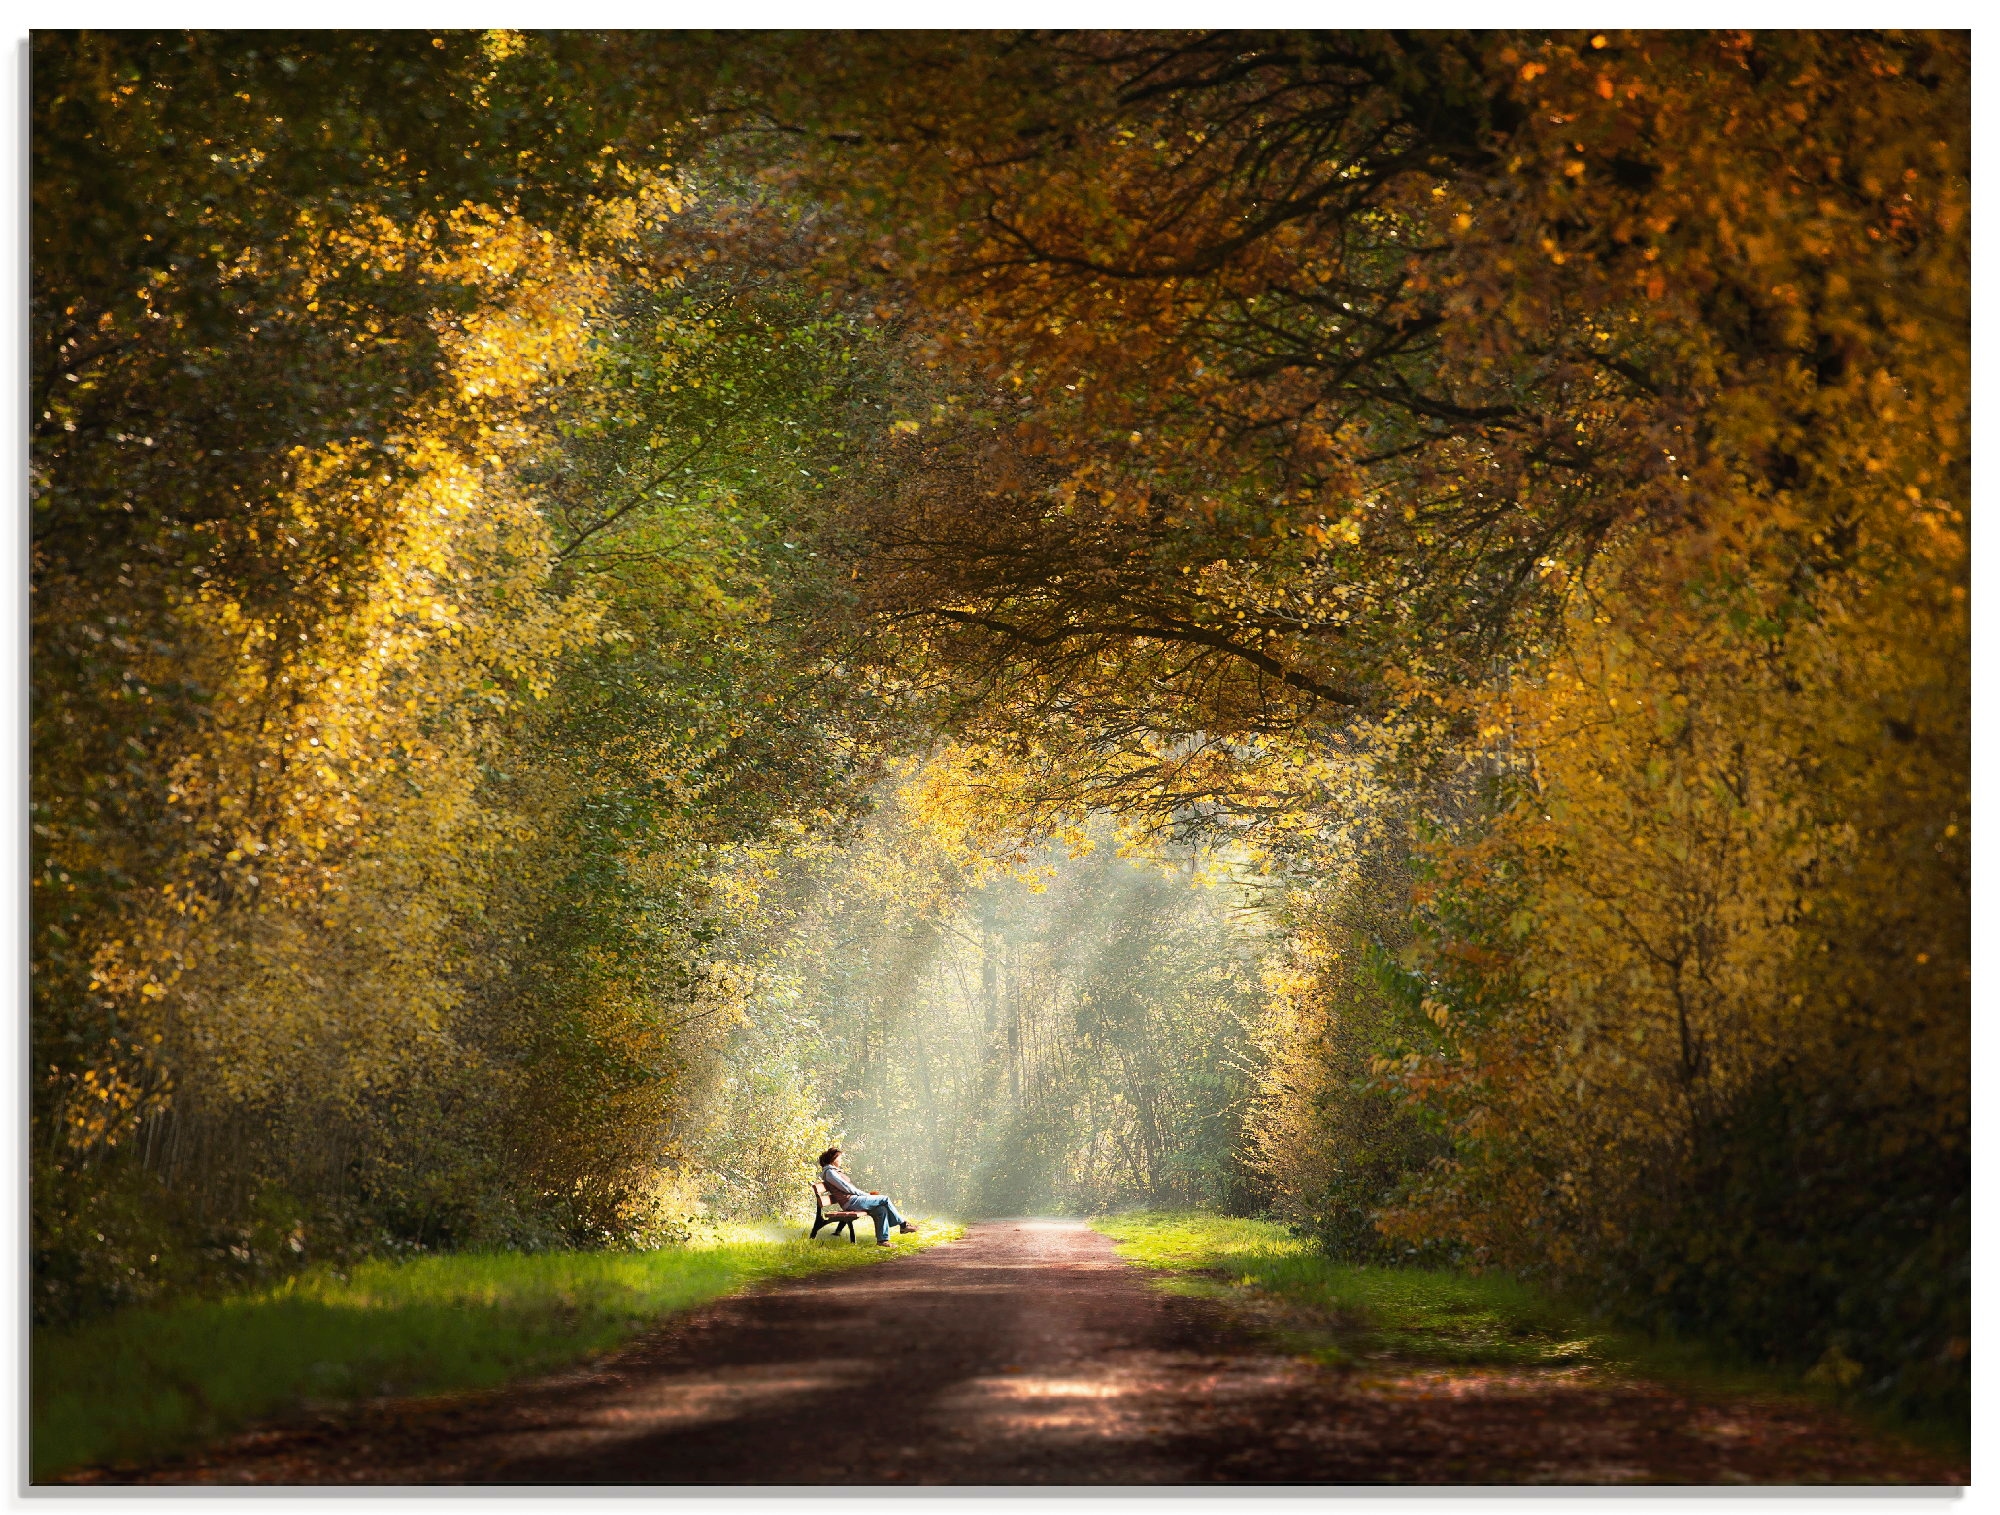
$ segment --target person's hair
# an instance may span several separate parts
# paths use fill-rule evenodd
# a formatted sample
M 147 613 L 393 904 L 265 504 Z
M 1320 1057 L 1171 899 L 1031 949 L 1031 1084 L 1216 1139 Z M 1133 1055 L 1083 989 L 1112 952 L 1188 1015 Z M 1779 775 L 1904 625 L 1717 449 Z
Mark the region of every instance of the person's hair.
M 823 1167 L 833 1163 L 842 1154 L 843 1149 L 839 1147 L 831 1147 L 818 1156 L 818 1164 Z

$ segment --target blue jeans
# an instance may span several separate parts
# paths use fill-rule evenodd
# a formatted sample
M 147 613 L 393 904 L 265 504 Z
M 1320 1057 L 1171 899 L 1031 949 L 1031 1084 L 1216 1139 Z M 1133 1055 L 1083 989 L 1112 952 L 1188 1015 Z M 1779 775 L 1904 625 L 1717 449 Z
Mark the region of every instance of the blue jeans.
M 875 1225 L 877 1242 L 887 1241 L 890 1226 L 904 1224 L 905 1220 L 887 1196 L 860 1195 L 847 1201 L 847 1207 L 870 1214 Z

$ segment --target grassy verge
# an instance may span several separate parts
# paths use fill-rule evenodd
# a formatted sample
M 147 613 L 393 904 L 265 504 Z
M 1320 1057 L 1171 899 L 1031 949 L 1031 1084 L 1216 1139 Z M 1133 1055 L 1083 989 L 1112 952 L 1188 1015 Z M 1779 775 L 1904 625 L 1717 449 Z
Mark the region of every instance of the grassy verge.
M 1397 1364 L 1506 1368 L 1585 1366 L 1674 1384 L 1709 1395 L 1772 1395 L 1842 1404 L 1841 1394 L 1793 1375 L 1742 1364 L 1703 1344 L 1610 1329 L 1578 1307 L 1506 1277 L 1341 1263 L 1325 1256 L 1277 1223 L 1184 1212 L 1135 1212 L 1093 1219 L 1092 1226 L 1118 1243 L 1120 1256 L 1166 1275 L 1160 1284 L 1171 1291 L 1213 1298 L 1248 1316 L 1288 1349 L 1332 1365 Z M 1860 1410 L 1878 1428 L 1935 1450 L 1963 1453 L 1969 1440 L 1966 1426 Z
M 768 1279 L 866 1265 L 894 1253 L 823 1236 L 816 1242 L 777 1239 L 775 1227 L 725 1229 L 709 1244 L 632 1253 L 456 1254 L 363 1264 L 344 1272 L 308 1272 L 268 1291 L 128 1311 L 67 1332 L 37 1331 L 32 1348 L 32 1478 L 42 1480 L 73 1467 L 167 1455 L 278 1414 L 370 1398 L 480 1389 L 604 1352 L 667 1316 Z M 897 1246 L 904 1251 L 963 1235 L 961 1226 L 935 1222 Z
M 1604 1360 L 1610 1339 L 1586 1325 L 1577 1313 L 1510 1279 L 1413 1269 L 1359 1266 L 1335 1262 L 1272 1222 L 1189 1213 L 1140 1212 L 1095 1219 L 1092 1226 L 1117 1242 L 1120 1256 L 1167 1274 L 1162 1287 L 1246 1307 L 1293 1348 L 1332 1364 L 1382 1358 L 1461 1366 L 1557 1366 Z

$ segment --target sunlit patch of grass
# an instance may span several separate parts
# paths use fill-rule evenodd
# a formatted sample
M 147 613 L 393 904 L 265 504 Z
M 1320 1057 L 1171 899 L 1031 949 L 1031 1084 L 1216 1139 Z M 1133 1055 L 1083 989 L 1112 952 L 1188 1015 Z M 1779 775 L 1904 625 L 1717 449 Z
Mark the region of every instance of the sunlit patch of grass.
M 232 1297 L 127 1311 L 70 1331 L 36 1331 L 32 1351 L 32 1478 L 105 1462 L 159 1457 L 233 1431 L 264 1417 L 380 1396 L 432 1394 L 485 1388 L 607 1351 L 668 1316 L 765 1280 L 858 1266 L 965 1234 L 955 1222 L 928 1221 L 918 1236 L 900 1238 L 895 1252 L 821 1237 L 811 1243 L 766 1227 L 713 1227 L 694 1245 L 645 1252 L 445 1254 L 307 1272 L 274 1288 Z
M 1843 1404 L 1881 1429 L 1931 1449 L 1963 1452 L 1967 1435 L 1958 1422 L 1913 1421 L 1854 1403 L 1850 1397 L 1792 1374 L 1743 1362 L 1704 1342 L 1625 1331 L 1608 1326 L 1579 1306 L 1502 1275 L 1348 1264 L 1331 1259 L 1278 1223 L 1189 1212 L 1131 1212 L 1092 1219 L 1092 1227 L 1116 1241 L 1120 1256 L 1166 1275 L 1160 1282 L 1169 1290 L 1216 1299 L 1262 1326 L 1288 1348 L 1330 1365 L 1376 1363 L 1512 1369 L 1587 1366 L 1612 1373 L 1669 1382 L 1710 1395 L 1760 1395 Z
M 1562 1365 L 1601 1358 L 1603 1333 L 1591 1330 L 1575 1312 L 1510 1279 L 1448 1272 L 1343 1264 L 1327 1257 L 1276 1223 L 1190 1213 L 1139 1212 L 1099 1218 L 1092 1225 L 1118 1243 L 1119 1254 L 1136 1263 L 1173 1274 L 1180 1290 L 1224 1298 L 1245 1291 L 1287 1308 L 1268 1322 L 1295 1336 L 1316 1326 L 1330 1339 L 1297 1342 L 1322 1359 L 1344 1361 L 1363 1356 L 1385 1356 L 1464 1366 Z

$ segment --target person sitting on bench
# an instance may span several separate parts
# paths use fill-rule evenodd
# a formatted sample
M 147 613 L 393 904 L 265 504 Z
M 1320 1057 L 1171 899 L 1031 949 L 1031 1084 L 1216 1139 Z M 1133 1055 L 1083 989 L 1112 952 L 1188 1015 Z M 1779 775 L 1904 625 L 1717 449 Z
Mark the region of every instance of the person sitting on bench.
M 833 1199 L 844 1208 L 868 1213 L 875 1222 L 877 1245 L 889 1246 L 889 1226 L 894 1225 L 904 1233 L 915 1232 L 916 1226 L 900 1214 L 889 1197 L 876 1193 L 862 1193 L 837 1165 L 844 1149 L 833 1147 L 822 1153 L 819 1158 L 822 1180 Z

